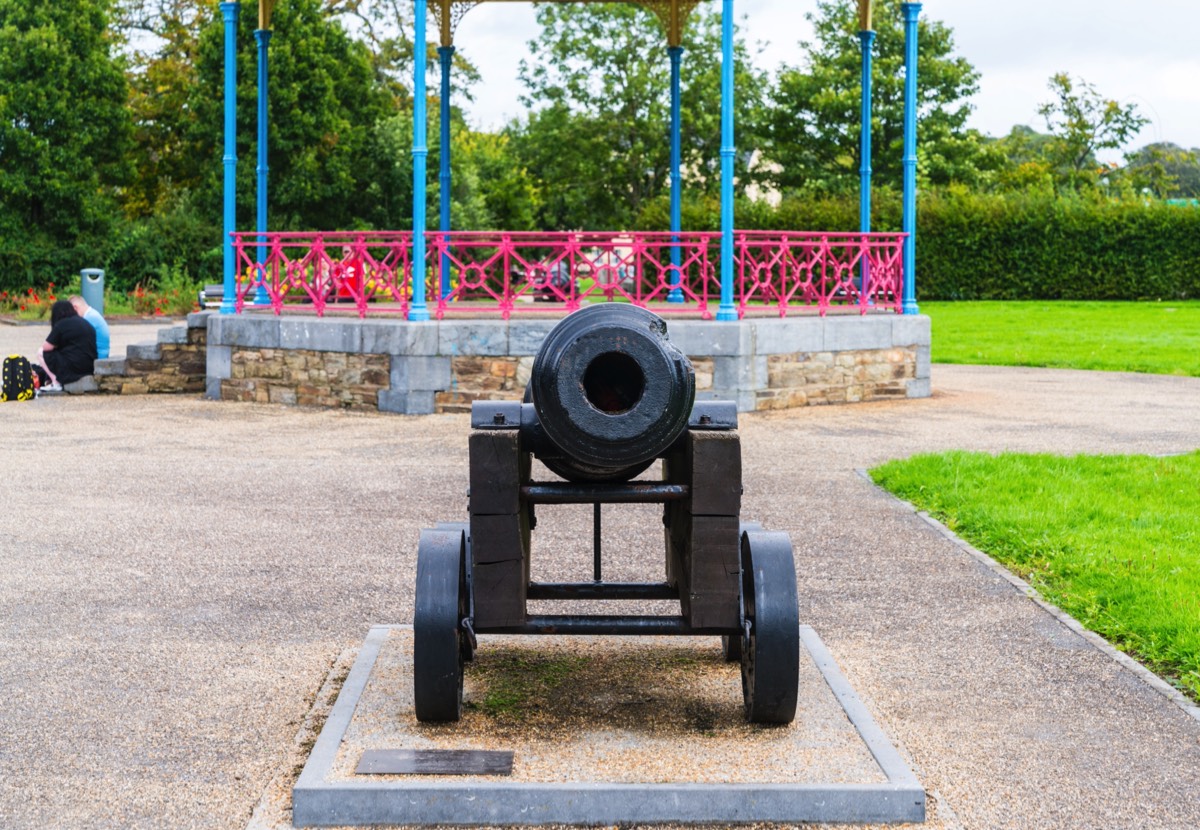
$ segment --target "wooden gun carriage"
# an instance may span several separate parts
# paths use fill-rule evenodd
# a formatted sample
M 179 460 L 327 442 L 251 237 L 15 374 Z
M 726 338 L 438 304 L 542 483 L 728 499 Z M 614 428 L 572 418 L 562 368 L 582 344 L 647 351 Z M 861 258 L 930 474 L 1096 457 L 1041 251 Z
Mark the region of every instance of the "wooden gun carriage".
M 414 623 L 414 685 L 416 716 L 423 721 L 455 721 L 461 717 L 464 666 L 477 648 L 476 634 L 643 635 L 720 635 L 726 660 L 741 662 L 745 715 L 754 723 L 790 723 L 796 710 L 799 651 L 798 604 L 792 547 L 787 535 L 740 521 L 742 469 L 736 407 L 732 402 L 696 401 L 694 375 L 689 359 L 668 340 L 666 324 L 654 314 L 632 305 L 606 304 L 586 308 L 567 317 L 550 332 L 537 355 L 524 402 L 475 402 L 471 415 L 469 523 L 443 523 L 422 532 L 418 552 Z M 663 503 L 665 579 L 656 583 L 607 582 L 602 579 L 600 507 L 636 503 Z M 592 503 L 594 527 L 593 581 L 537 584 L 529 579 L 537 506 Z M 679 600 L 678 616 L 584 615 L 530 615 L 529 600 L 666 600 Z M 534 456 L 565 481 L 537 482 L 530 477 Z M 661 481 L 632 480 L 662 458 Z

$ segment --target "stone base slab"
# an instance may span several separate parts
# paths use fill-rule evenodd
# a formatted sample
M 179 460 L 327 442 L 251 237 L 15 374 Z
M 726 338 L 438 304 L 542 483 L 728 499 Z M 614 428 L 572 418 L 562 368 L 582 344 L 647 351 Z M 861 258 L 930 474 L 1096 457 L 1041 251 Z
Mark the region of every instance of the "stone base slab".
M 814 630 L 801 626 L 800 712 L 791 726 L 764 728 L 742 722 L 739 667 L 722 661 L 717 638 L 591 637 L 481 637 L 476 660 L 467 667 L 464 719 L 456 724 L 422 725 L 412 715 L 411 626 L 372 627 L 292 791 L 294 826 L 572 824 L 809 822 L 884 823 L 924 821 L 925 791 L 852 690 Z M 512 776 L 401 776 L 357 775 L 354 768 L 367 749 L 511 749 L 515 756 Z

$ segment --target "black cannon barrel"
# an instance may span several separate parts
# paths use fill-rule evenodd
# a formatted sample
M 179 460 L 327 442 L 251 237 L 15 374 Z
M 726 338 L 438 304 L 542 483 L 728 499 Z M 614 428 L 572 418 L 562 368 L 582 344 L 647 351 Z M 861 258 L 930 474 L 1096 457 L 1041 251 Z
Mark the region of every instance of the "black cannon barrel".
M 669 447 L 687 427 L 695 397 L 695 376 L 689 360 L 668 338 L 666 322 L 645 309 L 623 303 L 590 306 L 567 317 L 548 334 L 535 360 L 527 393 L 536 410 L 542 431 L 552 447 L 538 457 L 553 471 L 572 481 L 622 481 L 636 476 Z

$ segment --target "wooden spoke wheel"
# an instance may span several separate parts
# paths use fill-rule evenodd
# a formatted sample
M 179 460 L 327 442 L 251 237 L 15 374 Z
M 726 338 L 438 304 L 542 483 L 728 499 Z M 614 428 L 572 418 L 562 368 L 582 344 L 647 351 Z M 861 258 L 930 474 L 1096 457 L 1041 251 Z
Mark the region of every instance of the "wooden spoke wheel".
M 794 718 L 797 704 L 799 660 L 798 600 L 794 559 L 790 541 L 786 533 L 751 530 L 742 534 L 741 555 L 743 582 L 743 603 L 747 629 L 742 641 L 741 662 L 745 714 L 748 722 L 764 724 L 789 724 Z
M 726 662 L 740 662 L 742 655 L 742 635 L 722 635 L 721 640 L 723 656 Z M 739 547 L 743 533 L 749 531 L 763 531 L 763 526 L 758 522 L 742 522 L 739 527 Z
M 414 702 L 417 719 L 424 722 L 459 721 L 462 711 L 464 654 L 470 654 L 469 637 L 463 622 L 469 617 L 470 595 L 467 578 L 467 535 L 461 528 L 422 530 L 418 551 L 414 622 Z

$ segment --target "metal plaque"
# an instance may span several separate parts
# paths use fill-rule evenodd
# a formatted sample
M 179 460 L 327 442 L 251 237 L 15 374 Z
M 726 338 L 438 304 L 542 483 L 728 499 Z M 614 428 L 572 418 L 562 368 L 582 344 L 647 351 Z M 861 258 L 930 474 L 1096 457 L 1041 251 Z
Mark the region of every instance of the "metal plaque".
M 358 775 L 512 775 L 513 751 L 406 749 L 386 750 L 368 750 L 364 752 L 355 771 Z

